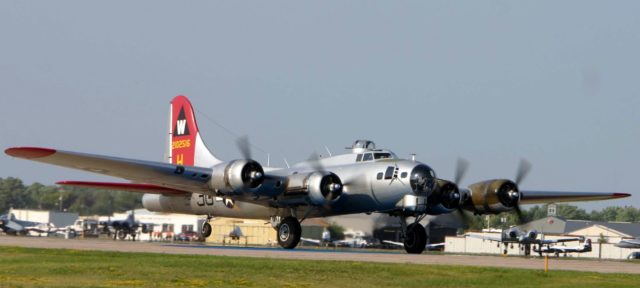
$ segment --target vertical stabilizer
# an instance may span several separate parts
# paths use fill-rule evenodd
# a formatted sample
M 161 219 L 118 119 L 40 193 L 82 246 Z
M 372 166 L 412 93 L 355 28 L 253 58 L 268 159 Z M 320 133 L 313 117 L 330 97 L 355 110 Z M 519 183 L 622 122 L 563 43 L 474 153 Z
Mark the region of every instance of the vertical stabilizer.
M 204 167 L 211 167 L 222 162 L 213 155 L 203 142 L 199 132 L 193 108 L 186 96 L 178 95 L 171 102 L 169 120 L 169 133 L 167 151 L 167 161 L 173 164 L 180 165 Z

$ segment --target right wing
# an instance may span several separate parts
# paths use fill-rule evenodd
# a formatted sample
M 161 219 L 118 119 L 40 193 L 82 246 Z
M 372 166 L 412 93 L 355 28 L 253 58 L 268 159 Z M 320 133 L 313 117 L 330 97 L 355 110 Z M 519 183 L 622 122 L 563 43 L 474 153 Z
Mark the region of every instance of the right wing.
M 206 168 L 174 165 L 166 163 L 130 159 L 58 150 L 46 148 L 28 147 L 13 147 L 5 150 L 5 153 L 11 156 L 39 162 L 122 178 L 141 184 L 119 183 L 106 183 L 94 182 L 60 182 L 64 185 L 80 184 L 76 186 L 135 191 L 133 192 L 143 192 L 162 191 L 157 193 L 167 194 L 188 193 L 192 192 L 204 193 L 209 191 L 208 184 L 211 170 Z
M 553 244 L 558 243 L 576 241 L 583 241 L 584 239 L 584 237 L 563 237 L 565 238 L 549 239 L 545 239 L 540 241 L 540 244 L 543 245 Z
M 586 201 L 606 200 L 608 199 L 623 198 L 631 195 L 627 193 L 595 192 L 588 192 L 544 191 L 521 191 L 522 199 L 520 200 L 520 204 L 530 204 L 553 203 L 563 202 Z

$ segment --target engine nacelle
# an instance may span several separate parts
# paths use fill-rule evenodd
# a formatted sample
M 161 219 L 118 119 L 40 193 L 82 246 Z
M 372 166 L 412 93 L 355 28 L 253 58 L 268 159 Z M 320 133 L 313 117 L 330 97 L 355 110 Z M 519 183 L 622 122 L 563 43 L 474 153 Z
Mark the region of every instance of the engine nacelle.
M 527 233 L 527 237 L 532 240 L 536 239 L 538 235 L 538 232 L 536 230 L 532 230 Z
M 219 164 L 213 167 L 211 177 L 209 182 L 209 186 L 217 195 L 222 194 L 228 195 L 231 194 L 240 194 L 259 187 L 264 182 L 264 171 L 261 165 L 256 161 L 245 159 L 241 159 Z
M 436 185 L 436 189 L 428 197 L 427 206 L 428 204 L 428 214 L 433 215 L 448 213 L 453 211 L 457 209 L 461 204 L 461 194 L 458 187 L 455 183 L 446 180 L 438 179 Z
M 498 179 L 494 180 L 489 180 L 477 183 L 471 184 L 468 188 L 470 192 L 471 196 L 466 208 L 473 210 L 475 214 L 496 214 L 513 210 L 518 204 L 521 198 L 521 195 L 517 186 L 513 181 L 506 179 Z
M 306 174 L 295 174 L 288 176 L 287 184 L 285 190 L 283 198 L 278 201 L 289 204 L 308 204 L 318 206 L 337 201 L 341 195 L 343 190 L 343 186 L 341 180 L 336 174 L 329 172 L 314 172 Z

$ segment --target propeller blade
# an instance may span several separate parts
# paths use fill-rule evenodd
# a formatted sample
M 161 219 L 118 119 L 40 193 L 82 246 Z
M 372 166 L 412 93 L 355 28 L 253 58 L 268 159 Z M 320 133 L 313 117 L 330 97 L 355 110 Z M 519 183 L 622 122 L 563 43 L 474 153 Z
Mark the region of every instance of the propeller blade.
M 531 163 L 529 162 L 525 159 L 521 159 L 520 163 L 519 164 L 515 180 L 515 182 L 518 186 L 524 180 L 530 171 L 532 167 Z
M 519 205 L 516 205 L 514 208 L 514 210 L 518 218 L 518 225 L 524 224 L 526 220 L 523 214 L 523 213 L 520 208 Z
M 519 187 L 522 182 L 526 177 L 530 171 L 532 167 L 532 165 L 530 162 L 523 158 L 520 162 L 517 171 L 515 181 L 516 185 Z M 514 212 L 516 213 L 518 219 L 518 223 L 519 225 L 524 224 L 526 220 L 521 209 L 520 208 L 519 204 L 516 204 L 514 208 Z M 522 197 L 519 194 L 518 197 Z
M 461 207 L 460 206 L 457 210 L 457 213 L 461 220 L 464 226 L 463 228 L 467 228 L 470 227 L 469 222 L 470 224 L 470 220 L 469 218 Z
M 463 158 L 458 158 L 457 161 L 455 170 L 454 183 L 457 185 L 459 185 L 467 171 L 469 166 L 469 162 Z
M 250 142 L 247 136 L 241 136 L 236 140 L 236 144 L 241 153 L 243 158 L 246 159 L 252 159 L 251 156 Z

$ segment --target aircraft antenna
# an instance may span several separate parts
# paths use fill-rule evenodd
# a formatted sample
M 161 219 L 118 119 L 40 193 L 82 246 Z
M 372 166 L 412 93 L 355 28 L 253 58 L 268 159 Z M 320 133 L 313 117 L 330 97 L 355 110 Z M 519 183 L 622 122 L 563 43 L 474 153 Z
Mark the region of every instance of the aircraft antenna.
M 330 158 L 331 156 L 332 158 L 332 154 L 328 147 L 325 145 L 324 147 L 328 153 Z
M 210 122 L 219 127 L 231 135 L 235 138 L 242 138 L 242 136 L 241 136 L 229 129 L 224 126 L 213 119 L 205 113 L 200 110 L 193 107 L 194 110 L 200 115 L 204 116 L 205 119 Z M 265 154 L 268 154 L 268 152 L 260 147 L 252 143 L 248 143 L 248 145 L 249 145 Z
M 289 167 L 290 169 L 290 166 L 287 160 L 285 159 L 287 158 L 283 158 L 284 161 L 288 169 Z

